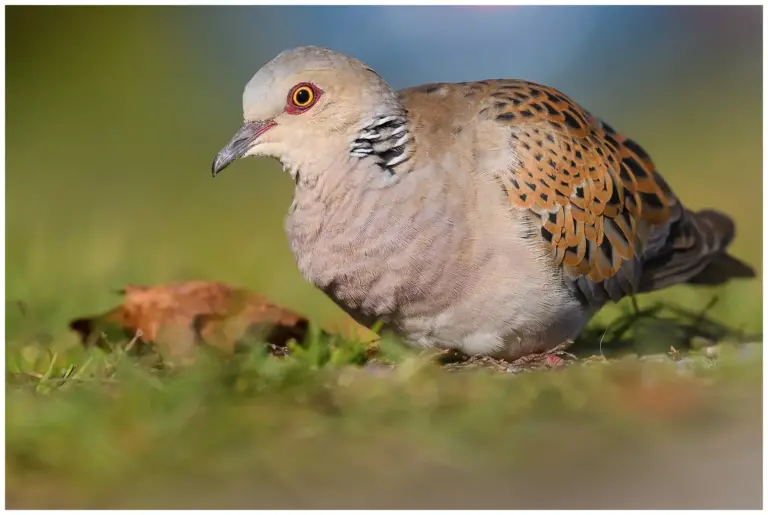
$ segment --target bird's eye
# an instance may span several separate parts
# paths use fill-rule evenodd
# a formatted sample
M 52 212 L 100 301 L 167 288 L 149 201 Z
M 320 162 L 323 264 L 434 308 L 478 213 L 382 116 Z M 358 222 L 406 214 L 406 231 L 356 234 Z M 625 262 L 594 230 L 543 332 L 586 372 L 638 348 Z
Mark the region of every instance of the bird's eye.
M 297 111 L 301 112 L 311 107 L 317 100 L 319 91 L 311 84 L 303 83 L 295 86 L 289 94 L 289 106 L 290 110 L 295 112 Z
M 285 110 L 287 114 L 298 115 L 304 113 L 315 104 L 323 93 L 323 91 L 313 84 L 308 82 L 304 82 L 296 85 L 289 91 Z
M 293 94 L 293 103 L 299 107 L 305 107 L 311 103 L 313 99 L 314 95 L 310 87 L 304 86 L 297 89 Z

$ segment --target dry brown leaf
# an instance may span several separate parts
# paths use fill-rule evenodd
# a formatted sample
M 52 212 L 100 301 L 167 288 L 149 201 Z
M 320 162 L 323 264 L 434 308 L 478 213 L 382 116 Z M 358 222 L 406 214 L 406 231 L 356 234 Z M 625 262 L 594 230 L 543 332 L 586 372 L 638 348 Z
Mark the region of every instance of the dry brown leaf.
M 109 328 L 117 329 L 126 340 L 134 339 L 143 350 L 148 345 L 158 345 L 161 353 L 176 357 L 186 357 L 199 344 L 210 345 L 231 353 L 244 338 L 256 337 L 279 349 L 285 347 L 290 338 L 302 343 L 310 325 L 306 318 L 288 309 L 275 305 L 264 296 L 220 282 L 206 281 L 188 281 L 157 285 L 129 285 L 119 292 L 124 294 L 124 301 L 120 306 L 100 315 L 78 318 L 71 321 L 69 327 L 79 334 L 83 345 L 106 345 L 101 336 Z

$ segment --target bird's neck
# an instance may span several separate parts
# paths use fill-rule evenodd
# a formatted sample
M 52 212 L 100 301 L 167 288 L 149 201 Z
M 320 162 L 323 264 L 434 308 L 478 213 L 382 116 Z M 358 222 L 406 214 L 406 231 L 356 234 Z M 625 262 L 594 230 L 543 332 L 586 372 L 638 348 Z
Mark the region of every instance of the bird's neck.
M 293 168 L 292 175 L 296 182 L 293 201 L 287 222 L 288 231 L 296 255 L 309 253 L 336 237 L 335 231 L 347 228 L 346 236 L 364 228 L 355 226 L 358 221 L 376 219 L 374 225 L 386 226 L 393 223 L 398 227 L 400 215 L 411 216 L 393 211 L 398 205 L 421 197 L 427 184 L 420 184 L 412 168 L 415 143 L 404 112 L 374 116 L 360 124 L 344 138 L 327 142 L 326 151 L 307 157 L 307 161 Z M 419 200 L 413 200 L 414 210 Z M 368 237 L 361 233 L 355 237 Z M 387 199 L 393 200 L 389 206 Z
M 385 189 L 395 185 L 410 173 L 416 145 L 406 112 L 402 110 L 394 110 L 389 114 L 382 114 L 370 117 L 341 134 L 337 133 L 322 142 L 322 152 L 303 152 L 288 159 L 282 158 L 282 163 L 296 183 L 296 195 L 335 204 L 339 196 L 346 196 L 350 190 Z
M 414 140 L 406 113 L 398 111 L 392 114 L 376 116 L 364 123 L 362 129 L 355 135 L 350 147 L 350 157 L 365 160 L 370 160 L 384 171 L 394 176 L 402 173 L 409 167 L 403 166 L 413 153 Z

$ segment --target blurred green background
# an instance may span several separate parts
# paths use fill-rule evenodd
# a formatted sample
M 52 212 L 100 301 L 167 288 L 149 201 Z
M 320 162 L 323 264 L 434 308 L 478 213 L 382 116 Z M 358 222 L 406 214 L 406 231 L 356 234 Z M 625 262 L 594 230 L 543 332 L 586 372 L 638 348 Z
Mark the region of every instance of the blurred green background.
M 209 174 L 212 158 L 240 125 L 242 88 L 256 70 L 283 49 L 305 44 L 326 46 L 355 55 L 374 67 L 396 88 L 437 80 L 457 81 L 501 77 L 530 79 L 558 88 L 644 146 L 677 193 L 691 208 L 715 207 L 733 216 L 739 229 L 732 251 L 761 271 L 762 7 L 6 7 L 6 312 L 8 340 L 23 339 L 42 328 L 63 342 L 75 341 L 65 330 L 69 318 L 105 309 L 117 303 L 113 290 L 128 282 L 147 283 L 196 278 L 219 279 L 258 290 L 323 322 L 342 318 L 341 311 L 298 275 L 281 224 L 292 197 L 291 182 L 275 162 L 251 159 L 236 163 L 214 181 Z M 761 279 L 729 284 L 713 314 L 748 331 L 761 331 Z M 707 303 L 713 292 L 681 286 L 659 293 L 696 309 Z
M 114 291 L 129 282 L 154 283 L 185 279 L 218 279 L 257 290 L 326 324 L 344 319 L 342 311 L 298 274 L 281 224 L 291 201 L 293 183 L 274 161 L 249 159 L 238 162 L 213 181 L 210 162 L 240 125 L 242 88 L 258 68 L 283 49 L 308 44 L 327 46 L 365 60 L 397 89 L 429 81 L 462 81 L 498 77 L 523 78 L 554 86 L 643 145 L 684 202 L 692 208 L 714 207 L 734 216 L 739 230 L 732 251 L 761 271 L 762 7 L 26 7 L 6 7 L 6 432 L 7 504 L 12 507 L 169 507 L 214 508 L 293 507 L 754 507 L 760 504 L 761 360 L 729 365 L 726 350 L 738 357 L 742 348 L 724 346 L 717 367 L 701 366 L 706 383 L 664 380 L 685 371 L 680 362 L 624 362 L 538 374 L 445 373 L 419 357 L 405 356 L 389 376 L 365 368 L 318 364 L 310 351 L 279 360 L 205 361 L 185 373 L 157 375 L 124 356 L 81 351 L 66 325 L 72 317 L 104 311 L 120 302 Z M 722 298 L 711 315 L 734 328 L 761 332 L 761 277 L 715 290 L 679 286 L 640 299 L 642 305 L 663 298 L 699 311 L 718 293 Z M 669 345 L 655 326 L 646 333 L 666 352 Z M 616 315 L 625 304 L 602 312 L 600 320 Z

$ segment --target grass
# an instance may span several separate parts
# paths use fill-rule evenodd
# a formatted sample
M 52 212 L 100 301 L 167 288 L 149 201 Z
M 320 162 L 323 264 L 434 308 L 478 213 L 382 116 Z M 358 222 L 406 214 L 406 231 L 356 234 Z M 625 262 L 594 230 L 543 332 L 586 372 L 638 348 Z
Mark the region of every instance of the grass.
M 483 367 L 447 372 L 431 356 L 413 352 L 386 335 L 381 341 L 375 367 L 365 366 L 368 344 L 337 339 L 323 340 L 314 332 L 302 346 L 294 345 L 286 357 L 276 358 L 258 344 L 241 356 L 224 356 L 203 350 L 192 367 L 162 371 L 147 366 L 117 345 L 112 353 L 73 346 L 59 353 L 46 346 L 30 345 L 6 351 L 6 440 L 7 502 L 9 507 L 63 508 L 466 507 L 607 507 L 614 503 L 639 507 L 672 507 L 755 506 L 760 496 L 751 478 L 761 463 L 753 447 L 759 445 L 761 358 L 739 359 L 735 345 L 722 345 L 716 362 L 693 350 L 686 375 L 672 358 L 645 362 L 632 353 L 614 361 L 594 359 L 558 371 L 502 373 Z M 712 462 L 712 444 L 724 435 L 738 435 L 727 448 L 714 451 L 731 460 L 746 452 L 753 457 L 736 465 L 723 487 L 643 499 L 632 497 L 651 488 L 661 470 L 680 486 L 692 482 L 685 476 Z M 618 474 L 628 475 L 618 492 L 602 492 L 598 486 Z M 734 500 L 734 488 L 745 493 Z

